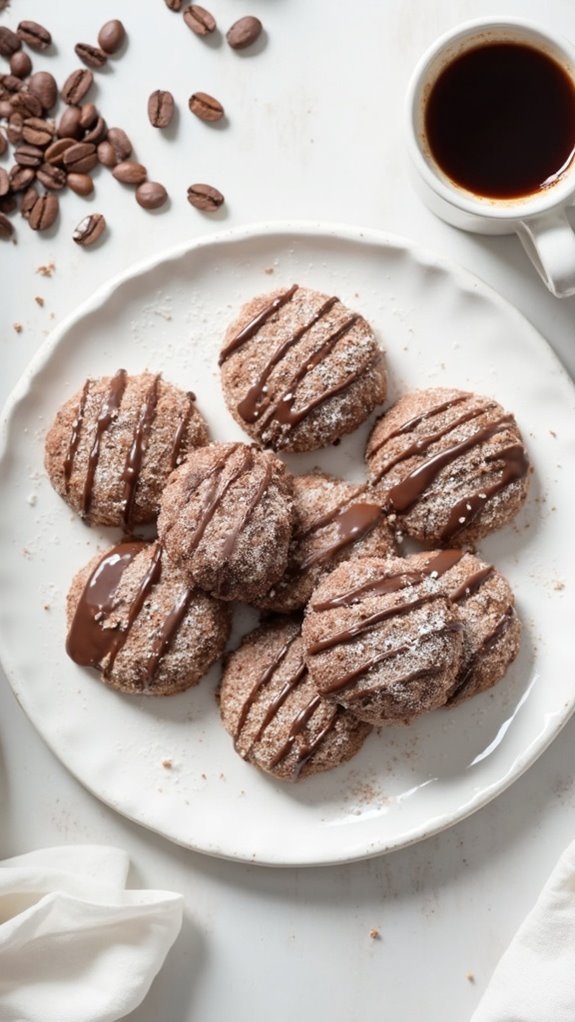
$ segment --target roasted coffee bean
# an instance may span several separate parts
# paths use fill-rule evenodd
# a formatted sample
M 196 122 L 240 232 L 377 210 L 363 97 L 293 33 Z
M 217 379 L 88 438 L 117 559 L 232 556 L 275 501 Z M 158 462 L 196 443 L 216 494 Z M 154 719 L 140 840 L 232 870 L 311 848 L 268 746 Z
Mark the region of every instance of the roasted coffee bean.
M 109 141 L 105 140 L 97 146 L 97 151 L 98 161 L 103 165 L 109 168 L 115 167 L 118 162 L 115 151 L 112 145 Z
M 11 74 L 21 79 L 25 78 L 31 73 L 32 67 L 32 61 L 28 54 L 24 50 L 19 50 L 10 56 L 10 68 Z
M 8 174 L 4 168 L 0 166 L 0 196 L 6 195 L 10 190 L 10 182 Z
M 36 96 L 40 102 L 44 111 L 48 112 L 55 106 L 58 98 L 58 89 L 56 81 L 52 74 L 44 71 L 40 71 L 31 75 L 28 84 L 28 88 L 29 92 Z
M 61 190 L 66 186 L 67 178 L 65 171 L 61 168 L 52 164 L 46 162 L 39 167 L 36 173 L 37 180 L 46 188 L 50 190 Z
M 105 53 L 109 55 L 115 54 L 122 46 L 126 35 L 124 26 L 121 21 L 116 18 L 105 23 L 100 30 L 98 34 L 98 44 Z
M 92 193 L 94 189 L 93 179 L 87 174 L 75 173 L 73 172 L 68 174 L 67 179 L 67 183 L 71 190 L 80 196 L 85 197 Z
M 17 207 L 17 202 L 15 196 L 11 191 L 5 196 L 0 196 L 0 212 L 7 214 L 12 213 Z
M 69 106 L 63 113 L 56 128 L 57 134 L 60 138 L 69 138 L 78 139 L 83 135 L 83 130 L 80 123 L 81 117 L 81 111 L 79 107 L 73 106 Z
M 35 187 L 31 186 L 24 191 L 21 197 L 19 207 L 21 215 L 27 220 L 32 207 L 33 208 L 39 197 L 39 193 Z
M 16 33 L 6 26 L 0 26 L 0 54 L 5 57 L 9 58 L 13 54 L 20 50 L 22 45 L 21 40 Z
M 59 210 L 59 203 L 57 197 L 51 193 L 47 193 L 38 197 L 38 198 L 28 215 L 28 222 L 30 227 L 36 231 L 43 231 L 51 227 L 55 222 L 58 216 Z
M 143 165 L 135 161 L 129 160 L 119 162 L 112 171 L 113 176 L 122 183 L 139 185 L 145 181 L 147 176 L 147 170 Z
M 74 48 L 76 54 L 89 68 L 100 69 L 107 63 L 107 55 L 100 48 L 84 43 L 77 43 Z
M 18 77 L 12 74 L 1 75 L 0 80 L 5 97 L 8 98 L 13 94 L 19 93 L 23 86 L 22 80 Z
M 111 144 L 117 157 L 117 161 L 120 162 L 127 159 L 132 154 L 132 145 L 127 135 L 123 129 L 115 127 L 111 127 L 108 131 L 107 139 Z
M 148 114 L 150 122 L 154 127 L 165 128 L 169 125 L 173 117 L 174 111 L 174 100 L 172 95 L 169 91 L 161 90 L 156 90 L 150 96 L 148 102 Z
M 258 18 L 251 16 L 245 16 L 236 21 L 227 32 L 226 37 L 229 45 L 234 49 L 243 49 L 253 44 L 258 38 L 262 31 L 262 24 Z
M 23 21 L 18 25 L 17 32 L 19 38 L 35 51 L 44 51 L 50 46 L 52 39 L 50 32 L 43 26 L 33 21 Z
M 0 118 L 5 119 L 9 118 L 13 110 L 12 106 L 9 100 L 5 99 L 0 99 Z
M 201 6 L 196 4 L 192 4 L 185 9 L 183 17 L 189 28 L 196 34 L 200 36 L 204 36 L 214 31 L 216 27 L 216 22 L 211 13 Z
M 146 181 L 139 185 L 135 194 L 137 202 L 144 208 L 150 210 L 156 209 L 164 205 L 168 197 L 167 191 L 161 183 L 157 182 Z
M 213 187 L 209 185 L 201 183 L 197 183 L 190 186 L 187 191 L 187 196 L 188 200 L 192 206 L 203 211 L 210 212 L 217 210 L 223 204 L 224 200 L 223 194 Z
M 23 167 L 27 167 L 38 168 L 44 161 L 44 154 L 41 148 L 28 144 L 24 143 L 15 148 L 14 154 L 14 158 L 17 164 Z
M 89 90 L 93 83 L 93 75 L 91 71 L 86 69 L 77 69 L 68 76 L 61 90 L 60 94 L 65 103 L 72 105 L 79 105 Z
M 92 143 L 97 146 L 101 141 L 105 139 L 107 132 L 107 126 L 105 121 L 100 115 L 89 131 L 86 132 L 84 136 L 83 141 Z
M 35 178 L 35 172 L 32 168 L 18 165 L 14 165 L 9 171 L 10 185 L 12 192 L 23 191 L 31 185 Z
M 80 125 L 83 130 L 88 130 L 96 121 L 99 115 L 98 111 L 94 103 L 89 102 L 84 104 L 80 108 Z
M 224 115 L 224 109 L 221 103 L 213 97 L 203 92 L 197 92 L 191 95 L 188 103 L 190 111 L 203 121 L 214 122 L 221 120 Z
M 4 240 L 8 240 L 12 235 L 14 231 L 14 228 L 8 217 L 4 215 L 4 213 L 0 212 L 0 239 Z
M 67 148 L 63 155 L 63 161 L 65 169 L 69 172 L 86 173 L 93 169 L 96 165 L 98 161 L 94 144 L 85 142 L 78 142 Z
M 6 134 L 8 139 L 12 145 L 16 145 L 21 141 L 22 137 L 23 121 L 24 119 L 20 113 L 16 112 L 11 112 L 6 129 Z
M 56 166 L 63 166 L 63 157 L 65 152 L 72 146 L 76 144 L 76 140 L 72 138 L 63 138 L 55 140 L 44 152 L 44 161 Z
M 10 101 L 14 111 L 20 112 L 25 118 L 34 117 L 41 117 L 43 110 L 40 100 L 32 93 L 24 91 L 20 91 L 12 96 Z
M 183 0 L 164 0 L 167 7 L 171 10 L 175 12 L 179 12 L 182 6 Z
M 1 156 L 6 152 L 7 148 L 8 147 L 6 138 L 2 132 L 0 132 L 0 156 Z
M 28 118 L 24 120 L 22 130 L 22 137 L 28 143 L 44 148 L 52 142 L 55 132 L 54 125 L 46 120 L 39 118 Z
M 73 240 L 79 245 L 83 247 L 90 246 L 99 240 L 106 228 L 106 221 L 103 215 L 99 213 L 95 213 L 84 218 L 77 226 L 73 234 Z

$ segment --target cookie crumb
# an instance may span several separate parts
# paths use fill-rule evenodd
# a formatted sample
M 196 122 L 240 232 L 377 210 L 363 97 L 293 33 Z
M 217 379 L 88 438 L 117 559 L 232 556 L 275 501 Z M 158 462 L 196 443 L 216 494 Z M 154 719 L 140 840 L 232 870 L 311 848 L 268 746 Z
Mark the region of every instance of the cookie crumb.
M 43 605 L 43 609 L 44 611 L 48 611 L 51 609 L 51 605 L 48 603 L 44 603 Z
M 39 296 L 35 296 L 34 300 L 40 307 L 44 307 L 45 303 L 45 301 L 43 297 Z
M 556 432 L 550 429 L 549 431 L 550 435 L 554 438 L 558 437 L 557 436 Z
M 369 933 L 369 937 L 373 940 L 380 940 L 381 938 L 381 934 L 378 928 L 372 928 Z
M 273 266 L 269 266 L 264 269 L 264 272 L 269 275 L 273 274 L 275 271 Z
M 171 759 L 164 759 L 162 762 L 162 766 L 166 769 L 172 769 L 173 763 Z
M 35 272 L 40 275 L 44 277 L 51 277 L 55 271 L 56 268 L 54 263 L 51 262 L 49 263 L 38 267 Z
M 13 323 L 13 327 L 14 331 L 18 334 L 22 333 L 24 328 L 22 324 L 18 322 L 14 322 L 16 323 Z
M 475 976 L 473 972 L 467 972 L 466 977 L 467 981 L 472 984 L 475 984 L 476 981 Z

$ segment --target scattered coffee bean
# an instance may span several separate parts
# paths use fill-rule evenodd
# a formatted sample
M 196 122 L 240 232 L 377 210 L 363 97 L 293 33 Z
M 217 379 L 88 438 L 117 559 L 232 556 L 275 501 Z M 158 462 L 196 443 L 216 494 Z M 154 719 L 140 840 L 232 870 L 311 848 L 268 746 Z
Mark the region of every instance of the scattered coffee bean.
M 109 141 L 105 140 L 97 146 L 97 151 L 98 161 L 104 166 L 111 168 L 115 167 L 118 162 L 114 148 Z
M 29 79 L 28 86 L 29 92 L 33 94 L 38 99 L 42 106 L 44 112 L 48 112 L 55 106 L 58 98 L 58 89 L 56 81 L 52 74 L 48 72 L 41 71 L 33 73 Z
M 227 32 L 226 37 L 227 41 L 231 48 L 236 49 L 243 49 L 253 44 L 258 38 L 262 31 L 262 24 L 258 18 L 251 16 L 245 16 L 236 21 Z
M 92 193 L 94 189 L 93 179 L 87 174 L 75 173 L 73 172 L 68 174 L 67 179 L 67 183 L 71 190 L 80 196 L 85 197 Z M 40 176 L 38 172 L 38 177 Z
M 158 182 L 144 181 L 137 189 L 135 194 L 137 202 L 144 208 L 150 210 L 156 209 L 164 205 L 168 197 L 167 191 L 161 183 Z
M 61 90 L 61 96 L 65 103 L 72 105 L 79 105 L 89 90 L 93 83 L 93 75 L 91 71 L 86 69 L 77 69 L 68 76 Z
M 0 239 L 4 240 L 8 240 L 12 235 L 14 231 L 14 228 L 8 217 L 4 215 L 4 213 L 0 212 Z
M 64 166 L 68 172 L 86 173 L 93 169 L 98 162 L 95 144 L 86 142 L 76 142 L 74 145 L 67 148 L 63 154 L 63 160 Z
M 196 34 L 200 36 L 204 36 L 214 31 L 216 27 L 216 22 L 211 13 L 201 6 L 196 4 L 192 4 L 185 9 L 183 17 L 189 28 Z
M 90 68 L 99 69 L 103 67 L 107 62 L 107 55 L 100 48 L 84 43 L 77 43 L 74 48 L 78 58 Z
M 9 118 L 13 110 L 12 106 L 9 100 L 1 99 L 0 102 L 0 118 L 4 119 Z
M 172 95 L 169 91 L 163 90 L 156 90 L 150 96 L 148 102 L 148 114 L 150 122 L 154 127 L 165 128 L 169 125 L 173 117 L 174 111 L 174 100 Z
M 46 188 L 50 190 L 61 190 L 66 186 L 67 178 L 65 171 L 61 168 L 55 165 L 45 162 L 37 169 L 36 176 L 37 180 Z
M 22 136 L 25 142 L 44 148 L 52 142 L 54 135 L 54 125 L 41 118 L 28 118 L 24 120 L 22 130 Z
M 13 95 L 10 100 L 13 110 L 21 113 L 26 117 L 41 117 L 43 110 L 41 102 L 36 96 L 29 92 L 22 91 Z
M 73 240 L 79 245 L 83 247 L 87 247 L 98 241 L 106 228 L 106 222 L 103 214 L 95 213 L 84 218 L 77 226 L 73 234 Z
M 105 120 L 99 116 L 95 123 L 89 131 L 85 133 L 83 141 L 92 143 L 97 146 L 106 137 L 107 131 L 107 126 Z
M 115 54 L 122 46 L 126 35 L 124 26 L 121 21 L 116 18 L 105 23 L 100 30 L 98 34 L 98 44 L 105 53 L 109 55 Z
M 30 75 L 32 68 L 32 62 L 28 54 L 23 50 L 19 50 L 12 54 L 10 58 L 10 68 L 11 74 L 21 79 L 28 77 Z
M 21 21 L 17 29 L 17 34 L 21 40 L 34 50 L 39 51 L 45 51 L 50 45 L 52 41 L 50 32 L 43 26 L 33 21 Z
M 21 113 L 16 112 L 12 112 L 9 118 L 6 128 L 6 134 L 9 141 L 12 145 L 17 145 L 21 140 L 22 136 L 23 122 L 24 119 Z
M 0 196 L 0 212 L 7 214 L 12 213 L 17 207 L 17 202 L 15 197 L 11 192 L 4 196 Z
M 224 115 L 224 109 L 221 103 L 213 97 L 203 92 L 197 92 L 191 95 L 188 103 L 190 111 L 203 121 L 210 122 L 215 122 L 221 120 Z
M 57 135 L 61 138 L 71 138 L 78 139 L 82 136 L 83 132 L 81 125 L 81 111 L 79 107 L 74 106 L 70 106 L 63 112 L 56 129 Z
M 7 98 L 9 98 L 8 94 L 14 94 L 20 91 L 23 87 L 22 80 L 18 77 L 9 73 L 8 75 L 2 75 L 1 80 L 1 85 Z
M 8 174 L 4 168 L 0 166 L 0 196 L 6 195 L 10 190 L 10 182 Z
M 138 185 L 144 182 L 147 176 L 147 170 L 143 165 L 135 161 L 127 160 L 119 163 L 113 168 L 112 173 L 115 178 L 122 183 L 127 184 L 134 184 Z
M 64 153 L 72 146 L 76 144 L 76 140 L 73 138 L 62 138 L 55 141 L 46 148 L 44 155 L 45 161 L 56 166 L 62 166 Z
M 44 160 L 44 155 L 41 148 L 25 143 L 16 147 L 14 151 L 14 159 L 19 166 L 36 168 L 40 166 Z
M 223 194 L 213 187 L 206 184 L 198 183 L 190 186 L 187 191 L 187 197 L 190 204 L 196 208 L 206 212 L 211 212 L 216 210 L 223 204 L 224 200 Z
M 95 103 L 89 102 L 84 104 L 80 108 L 80 125 L 83 130 L 88 130 L 96 121 L 99 115 Z
M 6 26 L 0 26 L 0 55 L 9 58 L 13 54 L 20 50 L 22 45 L 21 40 L 16 33 Z
M 39 193 L 35 187 L 31 186 L 22 194 L 19 207 L 21 215 L 26 219 L 28 219 L 30 211 L 34 206 L 39 197 Z
M 51 227 L 55 222 L 58 216 L 59 210 L 59 203 L 57 197 L 51 193 L 47 193 L 38 197 L 28 215 L 28 222 L 30 227 L 36 231 L 43 231 Z
M 111 144 L 115 152 L 118 162 L 125 160 L 132 154 L 132 145 L 127 135 L 123 129 L 115 127 L 111 127 L 108 131 L 107 139 Z
M 183 0 L 164 0 L 167 7 L 171 10 L 175 12 L 179 12 L 182 6 Z
M 0 133 L 0 156 L 1 156 L 6 152 L 7 146 L 7 141 L 3 133 L 1 131 Z
M 22 191 L 31 185 L 35 179 L 35 169 L 27 166 L 21 165 L 17 163 L 10 168 L 8 172 L 9 173 L 10 187 L 12 192 L 17 192 Z

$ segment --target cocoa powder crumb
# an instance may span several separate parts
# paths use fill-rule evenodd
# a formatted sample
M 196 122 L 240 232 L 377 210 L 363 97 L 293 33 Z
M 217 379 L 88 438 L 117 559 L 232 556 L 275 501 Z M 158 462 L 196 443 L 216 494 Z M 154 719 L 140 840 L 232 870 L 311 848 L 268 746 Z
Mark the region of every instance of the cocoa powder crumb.
M 466 979 L 467 979 L 469 983 L 474 984 L 476 982 L 474 974 L 472 972 L 468 972 L 466 975 Z
M 162 766 L 166 769 L 172 769 L 173 763 L 171 759 L 164 759 L 162 762 Z
M 45 303 L 45 301 L 43 297 L 39 296 L 35 296 L 34 300 L 40 307 L 44 307 Z
M 35 272 L 40 275 L 44 277 L 51 277 L 55 271 L 56 268 L 54 263 L 51 262 L 49 263 L 38 267 Z
M 375 941 L 376 940 L 380 940 L 381 938 L 381 934 L 378 928 L 372 928 L 369 933 L 370 938 Z
M 23 327 L 21 323 L 17 322 L 13 323 L 13 328 L 15 332 L 19 334 L 23 332 Z

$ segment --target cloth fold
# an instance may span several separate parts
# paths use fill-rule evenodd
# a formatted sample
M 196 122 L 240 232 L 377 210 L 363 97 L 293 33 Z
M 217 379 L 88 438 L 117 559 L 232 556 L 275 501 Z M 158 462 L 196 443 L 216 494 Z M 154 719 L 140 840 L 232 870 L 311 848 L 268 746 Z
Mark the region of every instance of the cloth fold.
M 73 846 L 43 849 L 0 862 L 0 1020 L 8 1022 L 113 1022 L 135 1009 L 145 997 L 182 925 L 183 897 L 170 891 L 124 890 L 130 862 L 125 851 L 105 846 Z
M 541 893 L 534 907 L 520 927 L 496 968 L 485 993 L 470 1022 L 575 1022 L 575 841 L 563 854 Z

